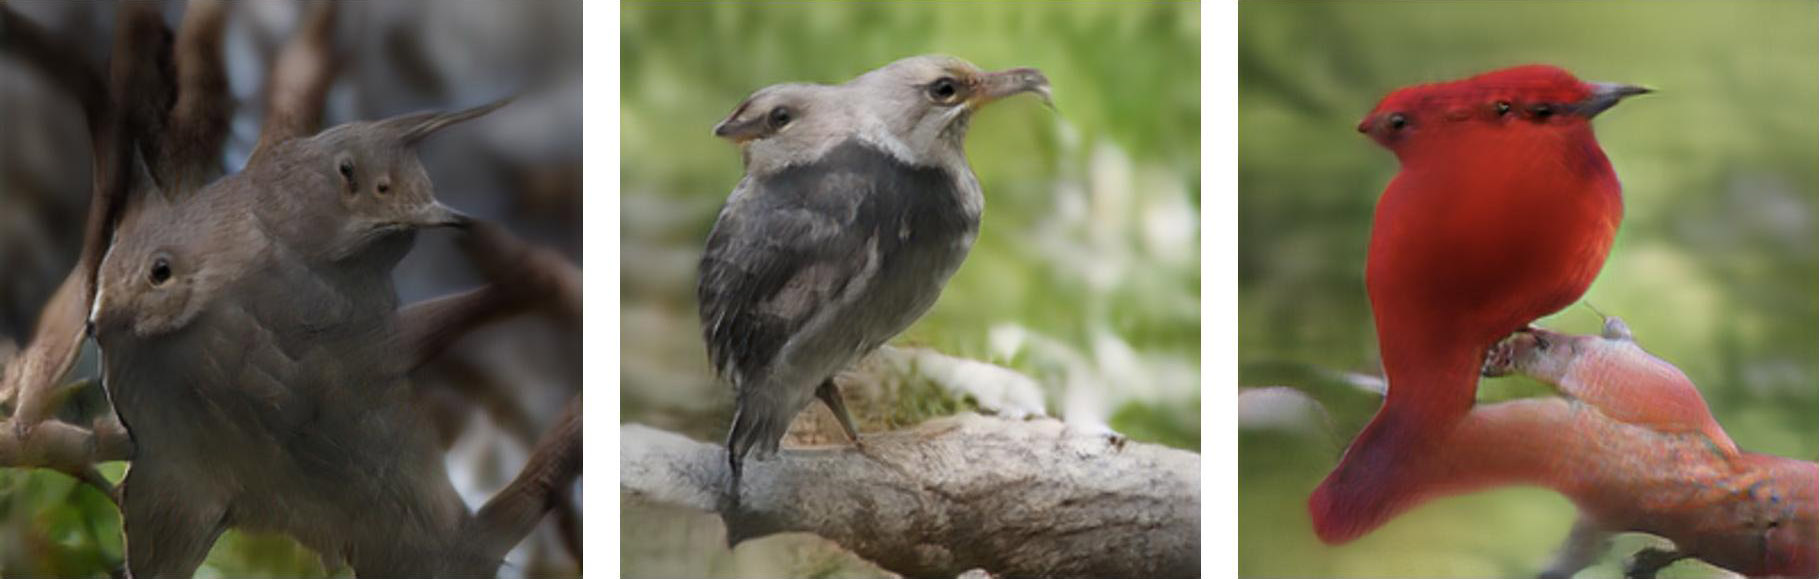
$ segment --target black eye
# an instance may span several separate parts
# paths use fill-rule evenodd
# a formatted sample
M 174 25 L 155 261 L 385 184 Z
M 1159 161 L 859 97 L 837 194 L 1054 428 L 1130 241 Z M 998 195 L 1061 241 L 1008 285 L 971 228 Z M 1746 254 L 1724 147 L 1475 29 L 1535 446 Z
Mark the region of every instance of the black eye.
M 930 84 L 928 88 L 929 93 L 932 98 L 937 101 L 947 101 L 955 97 L 958 92 L 958 87 L 954 79 L 948 77 L 944 77 Z
M 1511 109 L 1511 104 L 1506 101 L 1497 101 L 1494 105 L 1496 111 L 1499 116 L 1507 115 Z
M 356 192 L 357 188 L 354 172 L 354 167 L 351 160 L 341 160 L 338 166 L 338 170 L 345 182 L 347 192 L 352 193 Z
M 376 189 L 378 194 L 383 195 L 389 193 L 389 181 L 382 180 L 376 184 Z
M 153 286 L 161 286 L 171 278 L 172 274 L 171 268 L 168 259 L 161 257 L 155 258 L 149 271 L 149 279 Z
M 1555 111 L 1552 105 L 1545 103 L 1539 103 L 1529 107 L 1529 112 L 1538 120 L 1543 120 L 1552 116 Z
M 785 126 L 793 120 L 793 113 L 786 107 L 779 106 L 773 109 L 769 114 L 769 122 L 773 128 L 780 128 Z
M 1388 126 L 1393 130 L 1399 130 L 1405 128 L 1408 123 L 1407 117 L 1401 113 L 1392 113 L 1387 119 Z

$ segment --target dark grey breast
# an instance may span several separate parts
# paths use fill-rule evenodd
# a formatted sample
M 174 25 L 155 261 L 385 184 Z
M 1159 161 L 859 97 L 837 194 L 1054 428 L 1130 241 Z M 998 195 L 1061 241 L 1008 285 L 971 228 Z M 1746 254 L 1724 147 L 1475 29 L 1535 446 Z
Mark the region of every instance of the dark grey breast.
M 723 209 L 709 237 L 701 265 L 698 296 L 704 335 L 715 370 L 739 385 L 760 378 L 786 344 L 827 308 L 860 302 L 875 309 L 870 328 L 848 328 L 848 333 L 861 341 L 883 342 L 925 311 L 963 256 L 978 227 L 978 215 L 963 210 L 961 182 L 951 171 L 936 167 L 912 166 L 859 141 L 850 140 L 834 148 L 816 162 L 792 166 L 769 175 L 746 178 Z M 853 343 L 854 354 L 878 344 Z

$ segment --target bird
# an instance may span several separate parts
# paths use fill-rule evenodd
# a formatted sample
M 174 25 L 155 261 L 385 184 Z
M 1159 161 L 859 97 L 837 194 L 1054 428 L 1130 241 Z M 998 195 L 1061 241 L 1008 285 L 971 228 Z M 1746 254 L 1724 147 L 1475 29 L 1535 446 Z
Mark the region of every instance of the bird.
M 457 113 L 427 113 L 332 127 L 312 137 L 281 143 L 245 170 L 186 195 L 167 195 L 149 186 L 128 204 L 101 268 L 87 328 L 100 347 L 104 385 L 138 452 L 120 493 L 128 569 L 137 576 L 193 573 L 221 532 L 230 526 L 287 533 L 332 561 L 344 561 L 362 576 L 414 576 L 496 570 L 497 561 L 478 561 L 455 546 L 471 514 L 449 480 L 434 430 L 412 405 L 407 371 L 412 357 L 397 353 L 400 335 L 391 270 L 410 247 L 412 230 L 467 223 L 466 217 L 438 203 L 411 146 L 438 129 L 492 110 L 482 107 Z
M 760 456 L 774 454 L 791 420 L 815 398 L 827 405 L 855 445 L 861 439 L 832 377 L 910 326 L 935 303 L 945 284 L 962 263 L 977 236 L 985 200 L 962 148 L 971 117 L 984 105 L 1029 92 L 1052 106 L 1048 78 L 1034 68 L 987 72 L 955 56 L 927 55 L 903 58 L 837 85 L 785 83 L 756 90 L 713 128 L 714 135 L 739 145 L 745 173 L 717 216 L 700 261 L 697 294 L 702 332 L 713 367 L 735 388 L 735 411 L 727 442 L 732 500 L 737 501 L 744 456 L 756 450 Z
M 1364 273 L 1388 387 L 1385 402 L 1308 500 L 1316 534 L 1327 544 L 1350 542 L 1407 505 L 1399 477 L 1412 469 L 1473 406 L 1478 375 L 1488 348 L 1511 333 L 1578 300 L 1599 272 L 1611 247 L 1623 213 L 1618 178 L 1592 131 L 1591 119 L 1626 98 L 1651 91 L 1631 84 L 1583 82 L 1566 70 L 1550 65 L 1523 65 L 1453 81 L 1405 87 L 1387 95 L 1356 128 L 1396 156 L 1401 168 L 1377 202 Z
M 429 227 L 464 227 L 472 218 L 436 200 L 432 184 L 415 151 L 424 139 L 452 125 L 481 117 L 511 102 L 509 98 L 465 110 L 450 112 L 418 112 L 375 121 L 357 121 L 334 126 L 313 135 L 273 143 L 241 172 L 213 186 L 239 189 L 228 196 L 253 196 L 262 202 L 252 205 L 262 228 L 302 257 L 316 264 L 336 263 L 343 269 L 388 272 L 411 247 L 414 231 Z

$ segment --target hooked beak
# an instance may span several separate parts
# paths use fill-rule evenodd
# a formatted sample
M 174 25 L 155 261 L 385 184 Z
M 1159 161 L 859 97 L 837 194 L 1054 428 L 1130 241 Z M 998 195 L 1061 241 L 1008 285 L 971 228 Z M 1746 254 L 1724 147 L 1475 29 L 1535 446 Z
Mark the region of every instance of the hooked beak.
M 1046 106 L 1054 108 L 1049 81 L 1043 73 L 1033 68 L 1016 68 L 1000 71 L 980 74 L 975 77 L 977 88 L 967 104 L 968 108 L 975 110 L 990 103 L 1022 93 L 1032 93 L 1038 96 Z
M 1652 89 L 1640 86 L 1617 83 L 1599 82 L 1588 83 L 1593 89 L 1590 97 L 1578 103 L 1575 109 L 1580 115 L 1589 119 L 1610 108 L 1627 97 L 1650 93 Z

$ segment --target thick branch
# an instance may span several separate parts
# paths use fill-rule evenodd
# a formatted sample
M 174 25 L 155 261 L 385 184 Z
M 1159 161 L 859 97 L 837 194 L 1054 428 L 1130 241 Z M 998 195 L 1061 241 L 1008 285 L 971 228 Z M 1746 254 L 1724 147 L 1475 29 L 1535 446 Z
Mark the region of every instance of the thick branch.
M 498 493 L 481 508 L 464 532 L 464 540 L 470 552 L 489 560 L 500 559 L 532 531 L 544 515 L 561 503 L 563 494 L 582 472 L 582 446 L 580 417 L 581 399 L 577 397 L 570 401 L 562 416 L 538 444 L 529 461 L 512 483 Z
M 300 28 L 281 51 L 273 67 L 267 87 L 267 107 L 261 133 L 252 154 L 255 160 L 272 146 L 291 138 L 315 133 L 319 125 L 328 90 L 334 79 L 336 64 L 333 57 L 332 37 L 337 2 L 317 1 L 305 6 Z
M 176 40 L 174 57 L 178 88 L 175 103 L 170 113 L 170 130 L 161 135 L 164 158 L 155 164 L 155 173 L 170 192 L 180 194 L 200 188 L 221 174 L 219 157 L 227 136 L 232 109 L 222 52 L 222 41 L 227 15 L 227 5 L 221 0 L 191 0 L 187 6 L 183 23 Z
M 1187 451 L 1076 432 L 1053 420 L 1016 421 L 967 414 L 930 421 L 914 429 L 866 436 L 863 448 L 788 449 L 771 458 L 747 461 L 739 503 L 729 500 L 725 448 L 638 425 L 621 427 L 621 490 L 630 498 L 721 513 L 731 543 L 780 532 L 803 531 L 819 534 L 894 572 L 914 576 L 953 576 L 977 567 L 1002 575 L 1191 576 L 1199 572 L 1199 455 Z
M 0 467 L 41 467 L 78 475 L 95 463 L 131 459 L 132 445 L 130 438 L 117 420 L 110 417 L 96 422 L 91 430 L 54 420 L 25 424 L 12 420 L 0 421 Z

